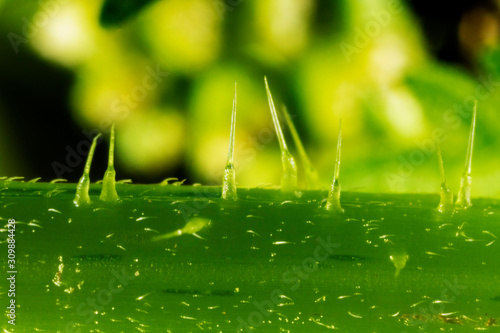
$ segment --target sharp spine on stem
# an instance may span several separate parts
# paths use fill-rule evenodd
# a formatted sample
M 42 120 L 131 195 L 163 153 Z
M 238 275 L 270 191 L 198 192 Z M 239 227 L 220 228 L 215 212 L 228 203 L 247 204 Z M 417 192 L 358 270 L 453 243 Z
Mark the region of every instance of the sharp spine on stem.
M 111 127 L 110 142 L 108 162 L 108 166 L 104 176 L 100 198 L 101 201 L 112 202 L 119 201 L 119 197 L 116 191 L 116 172 L 114 168 L 114 157 L 115 135 L 115 123 Z
M 267 79 L 267 77 L 264 77 L 266 89 L 269 105 L 275 128 L 276 133 L 280 146 L 283 171 L 281 182 L 281 192 L 285 193 L 289 193 L 297 191 L 297 168 L 296 163 L 293 157 L 289 151 L 286 144 L 280 124 L 279 120 Z
M 325 210 L 335 213 L 341 213 L 344 211 L 340 204 L 340 200 L 341 188 L 339 180 L 340 165 L 341 153 L 341 142 L 342 138 L 341 125 L 341 121 L 339 121 L 339 131 L 337 145 L 336 158 L 334 172 L 333 180 L 326 201 Z
M 101 134 L 94 137 L 87 159 L 82 177 L 80 179 L 77 185 L 76 194 L 73 202 L 77 207 L 90 204 L 91 202 L 89 195 L 90 178 L 89 173 L 90 175 L 90 169 L 97 141 L 101 136 Z
M 229 145 L 227 161 L 224 171 L 222 187 L 222 198 L 229 200 L 237 200 L 237 192 L 235 176 L 234 157 L 234 150 L 235 134 L 236 120 L 237 98 L 237 85 L 235 82 L 235 95 L 233 101 L 233 106 L 231 120 L 231 124 Z
M 467 152 L 465 164 L 465 169 L 463 174 L 461 178 L 460 187 L 456 201 L 456 205 L 464 209 L 472 206 L 471 199 L 471 167 L 473 148 L 474 139 L 475 133 L 476 115 L 477 109 L 477 101 L 476 101 L 473 109 L 471 125 L 469 136 Z
M 307 183 L 308 188 L 313 188 L 317 187 L 318 181 L 319 176 L 317 171 L 312 164 L 308 157 L 294 124 L 286 107 L 283 104 L 283 114 L 285 118 L 286 122 L 298 151 L 300 159 L 303 165 Z
M 438 144 L 438 149 L 437 151 L 439 163 L 440 173 L 441 179 L 440 198 L 440 202 L 438 207 L 438 211 L 442 213 L 453 211 L 454 208 L 453 203 L 453 193 L 448 186 L 446 182 L 444 167 L 440 146 Z

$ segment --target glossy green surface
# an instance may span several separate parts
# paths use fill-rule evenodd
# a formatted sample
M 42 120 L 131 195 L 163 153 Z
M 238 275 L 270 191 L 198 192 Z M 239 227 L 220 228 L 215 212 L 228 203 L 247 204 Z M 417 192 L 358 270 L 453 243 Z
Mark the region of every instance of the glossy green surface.
M 436 332 L 440 329 L 465 332 L 481 328 L 497 330 L 500 314 L 500 244 L 496 238 L 500 233 L 500 204 L 497 200 L 475 199 L 470 209 L 450 215 L 440 215 L 436 210 L 439 200 L 438 195 L 380 195 L 343 192 L 341 200 L 345 213 L 337 216 L 325 215 L 320 207 L 327 191 L 305 191 L 299 199 L 284 199 L 278 189 L 238 189 L 239 201 L 229 202 L 220 199 L 221 188 L 214 187 L 139 185 L 116 185 L 121 201 L 116 205 L 98 201 L 101 185 L 91 184 L 90 198 L 93 202 L 90 207 L 75 207 L 73 203 L 75 184 L 3 183 L 0 193 L 0 216 L 5 224 L 9 218 L 16 218 L 17 284 L 16 288 L 17 320 L 15 332 L 32 332 L 36 329 L 48 332 L 193 332 L 202 330 L 228 332 L 255 327 L 257 332 L 320 332 L 335 328 L 342 332 Z M 6 267 L 7 247 L 3 242 L 0 247 L 2 267 Z M 7 305 L 6 282 L 0 285 L 1 303 Z M 181 229 L 181 236 L 158 238 Z M 1 329 L 13 330 L 3 321 Z

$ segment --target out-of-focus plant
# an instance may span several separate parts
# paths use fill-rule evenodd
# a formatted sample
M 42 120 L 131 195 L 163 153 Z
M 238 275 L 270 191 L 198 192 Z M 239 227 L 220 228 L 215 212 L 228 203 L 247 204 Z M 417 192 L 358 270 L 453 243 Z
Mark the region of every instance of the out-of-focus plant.
M 484 53 L 485 45 L 491 50 L 497 46 L 497 36 L 491 32 L 497 21 L 491 17 L 481 20 L 485 37 L 476 43 L 471 31 L 476 13 L 461 23 L 460 38 L 473 59 L 481 59 L 474 75 L 461 68 L 437 62 L 429 56 L 416 20 L 405 2 L 396 0 L 377 0 L 368 2 L 259 0 L 234 2 L 202 0 L 128 1 L 89 2 L 81 0 L 62 2 L 50 0 L 30 7 L 30 16 L 45 10 L 47 2 L 58 3 L 57 9 L 46 23 L 28 43 L 43 57 L 75 71 L 77 81 L 73 88 L 72 103 L 76 121 L 82 126 L 106 131 L 112 121 L 117 122 L 117 162 L 138 173 L 171 176 L 168 171 L 181 164 L 188 165 L 192 182 L 219 182 L 224 167 L 234 82 L 238 82 L 239 100 L 235 158 L 239 186 L 252 186 L 262 183 L 279 184 L 280 165 L 263 83 L 263 76 L 268 74 L 276 100 L 287 105 L 313 162 L 319 170 L 322 184 L 326 186 L 331 179 L 336 125 L 341 117 L 344 125 L 344 188 L 370 191 L 435 191 L 439 177 L 435 155 L 437 144 L 432 133 L 442 130 L 445 138 L 440 143 L 450 177 L 451 186 L 457 189 L 466 145 L 471 106 L 468 100 L 478 99 L 477 148 L 475 152 L 475 195 L 493 195 L 498 193 L 488 185 L 500 176 L 492 168 L 500 159 L 492 154 L 498 142 L 495 134 L 500 126 L 496 121 L 498 63 L 493 52 Z M 489 95 L 476 93 L 489 82 Z M 456 105 L 462 105 L 464 112 L 455 111 Z

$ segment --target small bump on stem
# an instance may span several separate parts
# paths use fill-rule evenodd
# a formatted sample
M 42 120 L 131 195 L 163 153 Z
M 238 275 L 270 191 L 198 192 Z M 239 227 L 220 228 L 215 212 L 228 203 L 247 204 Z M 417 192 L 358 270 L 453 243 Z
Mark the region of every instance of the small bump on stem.
M 465 209 L 472 206 L 471 199 L 471 167 L 472 159 L 473 147 L 475 132 L 476 120 L 477 106 L 477 102 L 476 100 L 473 111 L 470 131 L 469 136 L 467 152 L 465 164 L 465 168 L 461 178 L 460 187 L 457 198 L 456 205 L 460 207 Z
M 180 236 L 186 234 L 191 234 L 198 237 L 196 233 L 211 225 L 211 220 L 204 218 L 199 217 L 195 217 L 188 221 L 188 222 L 182 229 L 178 229 L 172 232 L 154 237 L 152 240 L 154 241 L 165 240 Z
M 444 213 L 449 212 L 454 210 L 453 201 L 453 194 L 446 182 L 444 167 L 442 155 L 440 146 L 438 144 L 438 150 L 437 150 L 439 165 L 441 179 L 440 198 L 440 202 L 438 208 L 437 208 L 439 212 Z
M 397 279 L 402 269 L 404 269 L 409 258 L 409 255 L 404 252 L 402 253 L 398 253 L 390 255 L 390 259 L 393 264 L 395 268 L 395 273 L 394 277 Z
M 281 193 L 291 193 L 297 191 L 297 168 L 295 160 L 289 151 L 286 144 L 280 124 L 270 89 L 268 84 L 267 77 L 264 78 L 269 105 L 275 128 L 276 133 L 280 146 L 283 171 L 281 182 Z
M 332 184 L 330 188 L 326 202 L 325 209 L 328 211 L 335 213 L 341 213 L 344 211 L 340 203 L 341 186 L 340 185 L 339 178 L 341 155 L 341 144 L 342 138 L 341 123 L 341 119 L 339 122 L 339 131 L 337 145 L 336 158 L 334 170 L 334 174 Z
M 307 154 L 294 124 L 286 107 L 283 104 L 283 114 L 291 134 L 299 155 L 299 157 L 303 165 L 306 178 L 307 188 L 315 188 L 318 184 L 318 180 L 319 176 L 317 171 L 312 164 Z
M 227 162 L 224 171 L 222 187 L 222 198 L 228 200 L 237 200 L 237 191 L 235 175 L 234 158 L 235 131 L 236 125 L 237 94 L 237 85 L 235 82 L 235 95 L 233 100 L 233 104 L 231 120 L 230 138 L 229 143 Z
M 114 156 L 115 134 L 115 124 L 113 124 L 111 128 L 110 143 L 109 151 L 108 166 L 103 179 L 103 183 L 100 198 L 101 201 L 110 202 L 115 202 L 119 200 L 119 197 L 116 191 L 116 172 L 114 168 Z
M 89 195 L 90 178 L 89 173 L 90 175 L 90 169 L 97 141 L 101 136 L 101 134 L 94 137 L 87 159 L 83 174 L 79 181 L 77 185 L 76 194 L 73 202 L 77 207 L 87 205 L 89 205 L 91 202 Z

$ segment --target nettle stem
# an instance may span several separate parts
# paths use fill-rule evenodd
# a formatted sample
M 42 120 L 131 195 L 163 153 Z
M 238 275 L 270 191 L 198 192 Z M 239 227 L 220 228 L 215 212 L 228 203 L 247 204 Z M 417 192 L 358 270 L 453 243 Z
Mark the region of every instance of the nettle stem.
M 275 128 L 276 133 L 280 146 L 282 164 L 283 168 L 283 172 L 281 182 L 281 191 L 284 193 L 291 193 L 297 191 L 297 168 L 295 160 L 289 151 L 286 144 L 280 124 L 270 89 L 268 84 L 267 77 L 264 78 L 269 105 Z
M 89 173 L 90 175 L 90 169 L 97 141 L 101 136 L 101 134 L 94 137 L 87 159 L 83 174 L 79 181 L 77 185 L 76 193 L 75 197 L 73 201 L 77 207 L 85 205 L 89 205 L 91 202 L 89 195 L 90 178 Z
M 460 207 L 465 209 L 472 206 L 471 199 L 471 167 L 475 130 L 477 107 L 477 102 L 476 100 L 474 107 L 472 116 L 471 127 L 469 135 L 468 145 L 464 172 L 461 178 L 460 188 L 458 194 L 456 205 Z
M 103 179 L 102 192 L 101 190 L 100 200 L 107 202 L 115 202 L 119 200 L 119 197 L 116 191 L 116 172 L 114 168 L 114 157 L 115 135 L 115 124 L 113 124 L 111 128 L 110 141 L 109 153 L 108 162 L 108 166 Z
M 334 170 L 334 174 L 332 184 L 330 188 L 326 202 L 325 209 L 328 211 L 336 213 L 341 213 L 344 211 L 340 203 L 340 198 L 341 188 L 339 180 L 340 165 L 341 157 L 341 144 L 342 138 L 341 125 L 341 121 L 339 121 L 339 131 L 337 145 L 336 158 Z
M 235 177 L 234 156 L 235 133 L 236 121 L 237 97 L 237 85 L 235 82 L 235 95 L 233 101 L 233 106 L 231 120 L 231 124 L 229 145 L 227 161 L 224 171 L 222 187 L 222 198 L 228 200 L 237 200 L 237 190 Z
M 312 164 L 305 150 L 301 140 L 294 124 L 286 107 L 287 106 L 283 106 L 283 114 L 291 134 L 299 155 L 299 157 L 303 165 L 306 178 L 307 188 L 316 188 L 318 184 L 318 180 L 319 176 L 317 171 Z
M 438 150 L 437 150 L 439 165 L 441 180 L 440 198 L 440 202 L 438 207 L 438 211 L 442 213 L 453 211 L 454 208 L 453 203 L 453 193 L 448 186 L 446 182 L 443 160 L 440 147 L 438 144 Z

